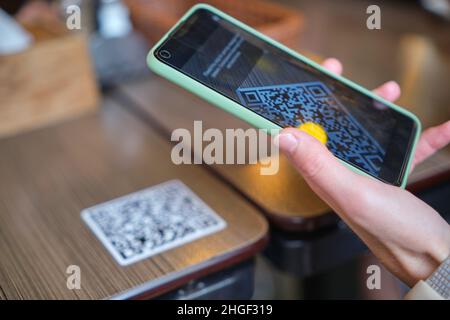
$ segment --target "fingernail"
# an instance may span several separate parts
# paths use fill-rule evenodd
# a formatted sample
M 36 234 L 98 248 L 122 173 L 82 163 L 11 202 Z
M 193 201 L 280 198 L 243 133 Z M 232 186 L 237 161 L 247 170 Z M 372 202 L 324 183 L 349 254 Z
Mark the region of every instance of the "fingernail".
M 391 81 L 386 82 L 386 86 L 387 85 L 391 87 L 393 86 L 397 87 L 398 85 L 399 84 L 395 81 L 393 80 L 389 80 Z
M 278 137 L 278 144 L 280 149 L 285 152 L 290 154 L 291 153 L 297 148 L 298 142 L 297 138 L 295 138 L 292 134 L 288 133 L 286 134 L 280 134 Z
M 393 81 L 390 81 L 385 84 L 385 89 L 389 91 L 389 94 L 394 95 L 392 94 L 397 94 L 397 93 L 399 90 L 399 86 L 397 82 Z

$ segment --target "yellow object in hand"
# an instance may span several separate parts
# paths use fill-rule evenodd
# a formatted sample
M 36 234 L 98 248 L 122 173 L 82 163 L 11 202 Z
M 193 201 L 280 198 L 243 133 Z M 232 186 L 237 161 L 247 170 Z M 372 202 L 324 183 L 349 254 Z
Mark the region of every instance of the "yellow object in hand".
M 297 127 L 300 130 L 305 132 L 314 137 L 318 140 L 325 145 L 326 145 L 328 138 L 327 134 L 324 128 L 318 124 L 316 123 L 310 122 L 306 122 L 301 124 Z

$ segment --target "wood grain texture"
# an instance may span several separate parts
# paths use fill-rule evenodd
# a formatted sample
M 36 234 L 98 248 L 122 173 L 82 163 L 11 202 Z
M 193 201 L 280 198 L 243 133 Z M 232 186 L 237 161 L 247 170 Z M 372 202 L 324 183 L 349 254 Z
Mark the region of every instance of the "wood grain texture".
M 267 228 L 267 222 L 253 207 L 200 166 L 175 166 L 170 159 L 170 144 L 122 108 L 107 100 L 99 113 L 55 126 L 14 137 L 0 140 L 0 250 L 0 299 L 99 299 L 113 297 L 150 297 L 168 290 L 199 275 L 251 256 L 264 245 Z M 80 211 L 85 208 L 171 179 L 180 179 L 211 207 L 227 221 L 227 229 L 125 267 L 119 266 L 80 218 Z M 81 290 L 68 290 L 66 286 L 66 268 L 70 265 L 78 265 L 81 269 Z
M 52 38 L 37 42 L 32 48 L 17 54 L 6 56 L 0 56 L 0 137 L 26 131 L 62 120 L 76 117 L 96 109 L 98 98 L 97 87 L 89 56 L 86 37 L 79 35 L 59 35 Z

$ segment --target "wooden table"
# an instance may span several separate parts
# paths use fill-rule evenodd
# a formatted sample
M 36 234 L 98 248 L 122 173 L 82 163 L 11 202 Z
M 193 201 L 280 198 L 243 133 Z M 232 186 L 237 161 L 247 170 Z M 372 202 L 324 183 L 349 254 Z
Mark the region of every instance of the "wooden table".
M 89 299 L 118 298 L 144 298 L 153 297 L 201 276 L 237 263 L 251 257 L 266 244 L 267 223 L 254 207 L 239 195 L 201 166 L 177 166 L 172 163 L 170 157 L 171 146 L 153 130 L 110 99 L 106 99 L 99 113 L 55 126 L 14 137 L 0 140 L 0 256 L 0 299 Z M 85 208 L 171 179 L 180 179 L 220 215 L 227 221 L 227 228 L 221 231 L 125 267 L 119 266 L 81 219 L 80 211 Z M 66 268 L 70 265 L 78 265 L 81 270 L 81 290 L 69 290 L 66 286 Z

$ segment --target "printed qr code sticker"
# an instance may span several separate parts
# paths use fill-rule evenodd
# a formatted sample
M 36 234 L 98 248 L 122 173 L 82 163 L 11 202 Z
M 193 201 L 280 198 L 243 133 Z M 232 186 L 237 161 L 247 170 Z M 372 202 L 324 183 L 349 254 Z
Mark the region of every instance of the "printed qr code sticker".
M 226 227 L 226 222 L 185 185 L 180 180 L 173 180 L 139 191 L 135 192 L 83 210 L 81 216 L 87 225 L 120 265 L 125 266 L 139 261 L 165 251 L 219 231 Z

